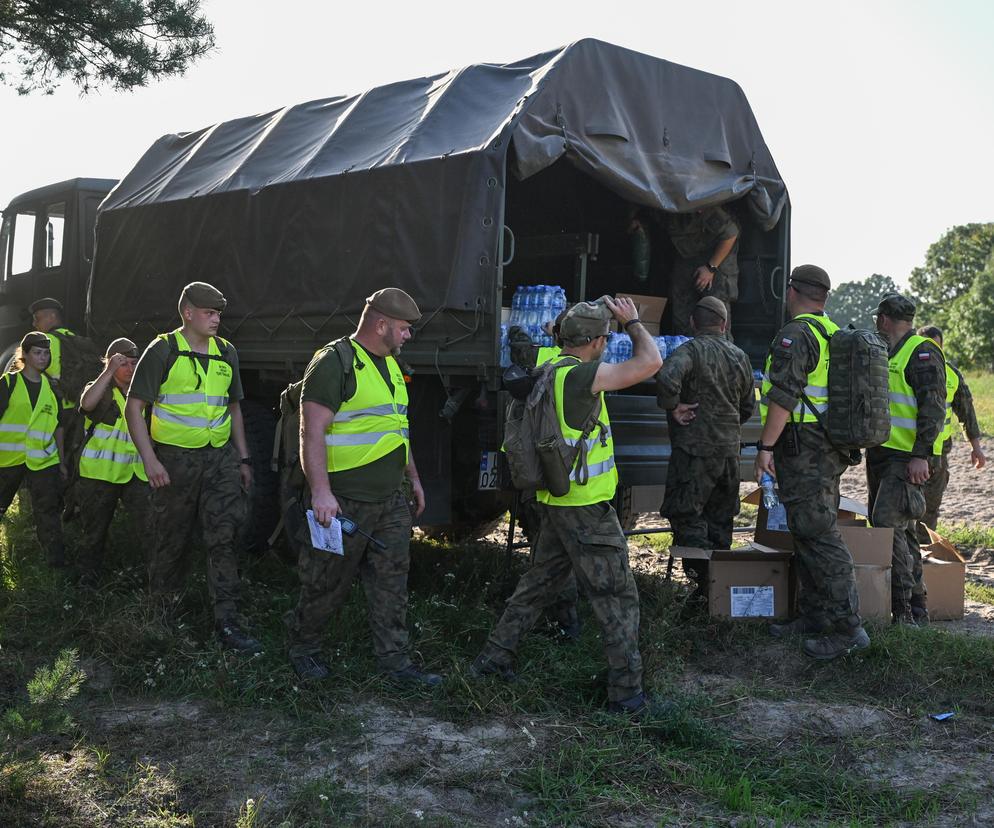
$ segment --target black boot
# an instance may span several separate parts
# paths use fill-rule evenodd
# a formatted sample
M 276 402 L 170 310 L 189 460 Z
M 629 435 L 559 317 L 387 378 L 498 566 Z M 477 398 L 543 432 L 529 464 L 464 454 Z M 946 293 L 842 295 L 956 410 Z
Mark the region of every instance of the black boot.
M 910 607 L 914 623 L 918 626 L 927 626 L 930 622 L 929 614 L 927 608 L 926 595 L 912 595 L 910 602 Z
M 217 624 L 216 633 L 219 641 L 224 648 L 249 654 L 256 654 L 263 652 L 263 647 L 260 642 L 248 634 L 236 623 L 232 621 Z

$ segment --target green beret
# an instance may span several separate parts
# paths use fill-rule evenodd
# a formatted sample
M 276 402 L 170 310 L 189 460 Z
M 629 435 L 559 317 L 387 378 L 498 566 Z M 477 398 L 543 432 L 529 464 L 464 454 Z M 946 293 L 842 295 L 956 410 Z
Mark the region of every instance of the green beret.
M 187 303 L 201 309 L 211 309 L 222 311 L 226 308 L 227 303 L 223 294 L 216 288 L 208 283 L 200 282 L 192 282 L 184 287 L 180 299 L 180 304 Z
M 366 304 L 385 316 L 413 323 L 420 319 L 422 314 L 413 298 L 403 290 L 393 287 L 389 287 L 377 291 L 366 299 Z
M 128 357 L 136 358 L 139 356 L 137 346 L 134 342 L 126 338 L 118 338 L 111 342 L 106 351 L 105 356 L 105 360 L 116 354 L 122 354 Z
M 64 309 L 62 303 L 57 299 L 50 297 L 46 297 L 34 301 L 29 307 L 29 311 L 33 314 L 38 311 L 46 309 L 53 309 L 62 312 Z
M 790 275 L 790 281 L 794 281 L 822 288 L 826 290 L 831 290 L 831 282 L 829 276 L 825 270 L 815 265 L 805 264 L 794 268 Z
M 705 296 L 696 303 L 696 307 L 705 309 L 719 316 L 722 320 L 727 321 L 727 310 L 723 302 L 715 296 Z
M 47 334 L 41 332 L 33 331 L 25 335 L 22 339 L 20 345 L 22 353 L 26 353 L 30 348 L 35 347 L 50 349 L 51 343 Z

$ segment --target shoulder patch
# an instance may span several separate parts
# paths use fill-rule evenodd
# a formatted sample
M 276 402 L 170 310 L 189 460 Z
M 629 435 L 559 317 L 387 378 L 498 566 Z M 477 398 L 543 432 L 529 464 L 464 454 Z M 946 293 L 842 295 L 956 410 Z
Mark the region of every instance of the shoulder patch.
M 931 357 L 931 353 L 927 352 L 922 352 L 918 353 L 918 359 L 921 361 L 928 361 Z
M 783 337 L 780 342 L 781 346 L 785 348 L 791 347 L 793 343 L 792 339 L 785 337 Z

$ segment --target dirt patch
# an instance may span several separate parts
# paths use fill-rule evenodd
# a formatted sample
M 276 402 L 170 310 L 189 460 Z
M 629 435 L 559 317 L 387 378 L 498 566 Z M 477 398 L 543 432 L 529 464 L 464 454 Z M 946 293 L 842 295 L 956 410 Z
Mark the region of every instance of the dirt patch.
M 740 724 L 739 735 L 747 735 L 753 739 L 784 741 L 792 737 L 803 735 L 818 735 L 833 738 L 856 736 L 871 736 L 887 733 L 897 728 L 899 724 L 892 715 L 883 710 L 864 706 L 793 701 L 780 701 L 774 702 L 757 699 L 747 699 L 738 706 L 737 717 Z

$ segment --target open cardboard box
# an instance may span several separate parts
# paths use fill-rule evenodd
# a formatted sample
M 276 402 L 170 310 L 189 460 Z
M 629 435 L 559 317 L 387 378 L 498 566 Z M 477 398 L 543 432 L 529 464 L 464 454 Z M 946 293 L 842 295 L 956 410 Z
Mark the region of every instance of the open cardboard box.
M 868 528 L 866 518 L 868 511 L 865 503 L 841 496 L 838 517 L 838 528 L 854 559 L 857 588 L 860 598 L 860 613 L 863 618 L 889 620 L 891 616 L 891 572 L 893 537 L 893 528 Z M 743 502 L 759 506 L 755 542 L 782 549 L 793 549 L 793 540 L 783 521 L 771 526 L 767 510 L 762 504 L 761 489 L 756 489 L 743 498 Z
M 789 566 L 790 552 L 751 542 L 747 547 L 731 550 L 707 550 L 689 547 L 670 547 L 670 554 L 674 557 L 709 561 L 708 603 L 710 616 L 734 620 L 765 619 L 769 620 L 787 618 L 789 610 Z
M 638 309 L 638 315 L 647 331 L 653 336 L 660 336 L 660 321 L 668 300 L 667 297 L 661 297 L 624 293 L 620 293 L 616 296 L 630 298 Z M 619 327 L 615 323 L 615 328 Z
M 929 528 L 931 543 L 922 547 L 923 573 L 926 590 L 929 615 L 932 620 L 946 620 L 959 619 L 964 616 L 965 582 L 966 562 L 950 542 Z

